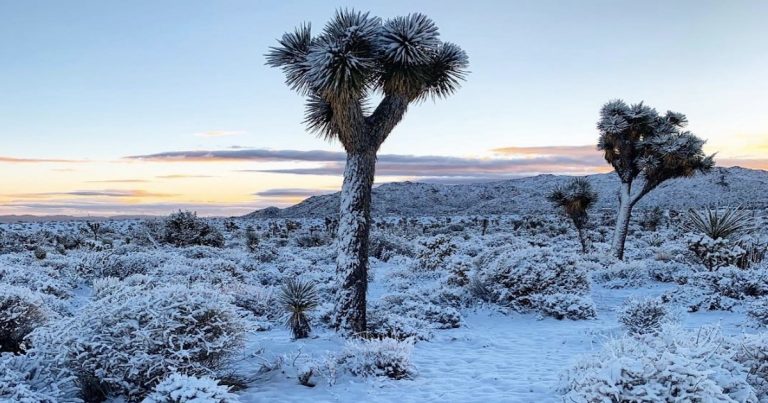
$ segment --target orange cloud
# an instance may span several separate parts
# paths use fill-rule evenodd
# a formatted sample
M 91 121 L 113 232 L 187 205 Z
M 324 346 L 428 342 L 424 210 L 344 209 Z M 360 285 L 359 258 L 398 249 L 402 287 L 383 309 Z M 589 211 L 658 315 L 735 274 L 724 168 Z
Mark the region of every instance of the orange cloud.
M 55 159 L 44 159 L 28 158 L 24 158 L 8 157 L 0 156 L 0 163 L 81 163 L 87 161 L 81 160 Z

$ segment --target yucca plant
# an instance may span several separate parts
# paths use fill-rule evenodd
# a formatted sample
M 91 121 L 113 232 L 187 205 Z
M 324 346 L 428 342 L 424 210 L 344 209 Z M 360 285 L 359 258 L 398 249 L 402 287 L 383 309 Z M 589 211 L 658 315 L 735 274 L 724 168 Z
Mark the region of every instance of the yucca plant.
M 732 238 L 747 232 L 751 229 L 751 220 L 749 213 L 739 208 L 729 208 L 722 209 L 714 209 L 708 208 L 701 213 L 691 208 L 688 212 L 688 229 L 703 234 L 714 240 L 722 238 Z
M 587 239 L 583 231 L 589 220 L 588 209 L 592 207 L 597 200 L 597 193 L 593 191 L 590 182 L 585 178 L 575 178 L 566 184 L 555 188 L 547 197 L 550 202 L 557 208 L 562 208 L 567 216 L 570 218 L 577 230 L 582 248 L 582 252 L 586 253 L 587 247 Z
M 318 303 L 318 297 L 314 284 L 293 278 L 285 280 L 278 298 L 287 313 L 286 327 L 291 330 L 295 339 L 307 338 L 311 330 L 311 326 L 307 317 L 307 312 L 316 307 Z

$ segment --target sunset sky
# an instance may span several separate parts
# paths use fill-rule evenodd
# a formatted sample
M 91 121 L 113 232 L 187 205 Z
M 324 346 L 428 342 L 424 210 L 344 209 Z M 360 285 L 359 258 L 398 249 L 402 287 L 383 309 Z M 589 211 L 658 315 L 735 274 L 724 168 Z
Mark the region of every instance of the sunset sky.
M 708 140 L 706 151 L 718 153 L 718 165 L 768 169 L 768 1 L 360 1 L 354 2 L 298 1 L 130 1 L 102 0 L 84 1 L 0 0 L 0 214 L 78 215 L 165 214 L 184 207 L 206 215 L 237 215 L 270 205 L 287 206 L 309 196 L 338 190 L 345 156 L 340 146 L 309 135 L 303 125 L 303 99 L 284 85 L 281 71 L 264 66 L 264 53 L 285 32 L 308 20 L 316 33 L 337 7 L 353 7 L 386 18 L 418 11 L 429 15 L 439 25 L 442 39 L 460 44 L 469 54 L 471 74 L 457 94 L 446 100 L 414 105 L 380 150 L 377 183 L 405 180 L 454 183 L 494 180 L 541 173 L 583 174 L 609 171 L 594 145 L 599 107 L 610 99 L 621 98 L 630 103 L 642 101 L 662 111 L 669 109 L 688 114 L 690 130 Z

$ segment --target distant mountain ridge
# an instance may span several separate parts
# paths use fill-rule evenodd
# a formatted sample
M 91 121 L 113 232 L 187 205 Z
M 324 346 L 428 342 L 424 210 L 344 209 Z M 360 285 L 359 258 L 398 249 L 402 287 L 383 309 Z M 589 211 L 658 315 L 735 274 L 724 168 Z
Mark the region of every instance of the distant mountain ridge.
M 383 184 L 373 190 L 372 212 L 373 216 L 424 216 L 509 214 L 553 211 L 545 196 L 555 187 L 573 176 L 544 174 L 536 176 L 487 183 L 452 185 L 403 182 Z M 641 209 L 654 206 L 679 210 L 695 207 L 731 205 L 768 207 L 768 171 L 747 169 L 739 167 L 717 167 L 709 174 L 667 181 L 643 198 L 635 208 Z M 311 197 L 293 206 L 282 209 L 271 207 L 255 211 L 244 216 L 249 219 L 266 218 L 319 218 L 338 215 L 339 192 L 331 194 Z M 586 176 L 600 197 L 595 209 L 616 208 L 618 179 L 614 172 Z

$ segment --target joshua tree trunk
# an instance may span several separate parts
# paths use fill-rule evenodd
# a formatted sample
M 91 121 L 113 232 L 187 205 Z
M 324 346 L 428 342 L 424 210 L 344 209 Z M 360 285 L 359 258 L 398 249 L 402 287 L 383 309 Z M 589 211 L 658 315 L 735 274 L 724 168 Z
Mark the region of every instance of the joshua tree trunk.
M 585 254 L 587 253 L 587 240 L 586 235 L 583 228 L 577 228 L 577 230 L 582 249 L 582 253 Z
M 619 197 L 619 207 L 616 220 L 616 225 L 612 245 L 612 255 L 618 259 L 623 260 L 624 254 L 624 247 L 627 235 L 633 203 L 631 199 L 631 185 L 628 183 L 622 183 L 621 185 Z
M 366 312 L 366 304 L 368 260 L 368 241 L 371 222 L 371 194 L 376 162 L 376 149 L 348 153 L 347 158 L 342 189 L 337 240 L 338 244 L 337 267 L 337 275 L 340 288 L 338 292 L 335 323 L 339 329 L 359 334 L 367 331 Z

